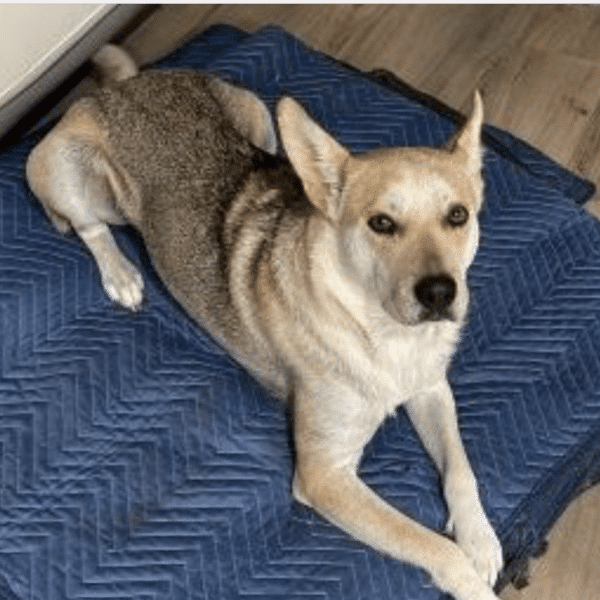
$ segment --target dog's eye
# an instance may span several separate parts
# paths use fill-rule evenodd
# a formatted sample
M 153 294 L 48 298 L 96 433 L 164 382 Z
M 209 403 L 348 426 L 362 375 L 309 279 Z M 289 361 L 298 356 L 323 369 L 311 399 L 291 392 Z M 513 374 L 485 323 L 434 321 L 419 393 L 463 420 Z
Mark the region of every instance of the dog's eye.
M 368 221 L 368 225 L 374 232 L 378 234 L 389 235 L 393 235 L 398 230 L 398 226 L 391 217 L 384 214 L 378 214 L 371 217 Z
M 465 224 L 469 217 L 469 213 L 466 207 L 460 204 L 456 204 L 450 208 L 446 218 L 448 224 L 452 227 L 459 227 Z

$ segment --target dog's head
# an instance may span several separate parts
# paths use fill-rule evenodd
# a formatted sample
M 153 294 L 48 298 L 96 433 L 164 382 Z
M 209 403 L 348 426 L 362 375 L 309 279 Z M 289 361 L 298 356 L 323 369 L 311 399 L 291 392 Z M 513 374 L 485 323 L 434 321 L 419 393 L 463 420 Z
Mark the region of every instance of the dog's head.
M 278 107 L 278 121 L 283 144 L 290 160 L 303 183 L 307 196 L 334 233 L 337 241 L 339 259 L 346 275 L 361 285 L 395 320 L 406 325 L 416 325 L 429 321 L 449 320 L 460 321 L 466 312 L 468 298 L 466 272 L 474 257 L 478 242 L 478 214 L 483 198 L 480 137 L 483 111 L 480 95 L 475 93 L 473 113 L 466 124 L 444 148 L 385 148 L 354 156 L 312 120 L 297 102 L 289 98 L 282 99 Z

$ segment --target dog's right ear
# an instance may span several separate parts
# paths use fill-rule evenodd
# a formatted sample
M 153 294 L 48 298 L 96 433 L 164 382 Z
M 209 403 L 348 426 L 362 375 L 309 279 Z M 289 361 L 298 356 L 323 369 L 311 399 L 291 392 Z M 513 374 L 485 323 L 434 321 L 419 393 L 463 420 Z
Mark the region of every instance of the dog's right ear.
M 453 143 L 453 149 L 456 154 L 462 158 L 465 167 L 468 173 L 472 175 L 480 173 L 482 166 L 482 155 L 483 151 L 481 143 L 481 134 L 483 123 L 483 104 L 480 92 L 475 90 L 473 101 L 473 108 L 472 113 L 461 131 L 457 133 Z
M 339 209 L 344 167 L 350 155 L 349 151 L 345 148 L 309 117 L 303 108 L 293 98 L 285 97 L 279 103 L 277 109 L 277 119 L 283 145 L 288 157 L 302 182 L 306 193 L 311 203 L 331 220 L 336 220 Z

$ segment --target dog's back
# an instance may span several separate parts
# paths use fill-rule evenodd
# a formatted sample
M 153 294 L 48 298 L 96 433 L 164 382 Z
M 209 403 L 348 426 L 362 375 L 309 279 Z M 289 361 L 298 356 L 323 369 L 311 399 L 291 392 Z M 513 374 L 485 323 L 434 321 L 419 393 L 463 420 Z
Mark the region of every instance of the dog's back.
M 269 113 L 254 95 L 205 74 L 182 70 L 148 72 L 118 80 L 110 79 L 92 95 L 76 102 L 58 125 L 31 154 L 27 168 L 30 184 L 53 220 L 64 232 L 72 225 L 90 247 L 97 246 L 96 259 L 114 255 L 112 238 L 104 227 L 101 244 L 98 240 L 99 221 L 132 223 L 141 232 L 156 269 L 175 298 L 190 315 L 205 326 L 216 340 L 267 384 L 281 391 L 285 387 L 276 357 L 257 331 L 248 332 L 248 320 L 243 318 L 233 296 L 247 297 L 253 292 L 232 286 L 234 255 L 241 224 L 248 216 L 257 215 L 257 235 L 252 237 L 258 252 L 262 252 L 269 223 L 274 224 L 283 209 L 279 198 L 302 196 L 302 188 L 288 162 L 261 149 L 257 144 L 274 151 L 274 133 Z M 126 304 L 135 307 L 141 299 L 140 280 L 133 265 L 122 266 L 121 256 L 119 269 L 108 263 L 104 271 L 110 274 L 133 272 L 133 283 L 103 281 L 106 289 L 133 287 Z M 284 187 L 286 192 L 273 195 L 267 192 Z M 118 291 L 112 297 L 123 303 Z M 71 182 L 63 189 L 58 189 L 67 181 Z
M 270 370 L 263 379 L 272 386 L 274 380 L 281 381 L 281 375 L 275 372 L 277 361 L 266 345 L 257 347 L 257 335 L 248 335 L 248 321 L 240 316 L 231 282 L 236 262 L 236 248 L 242 223 L 253 220 L 257 223 L 256 234 L 252 237 L 256 252 L 261 252 L 284 208 L 283 203 L 302 202 L 302 188 L 287 161 L 273 156 L 252 144 L 234 128 L 214 94 L 215 80 L 197 72 L 146 72 L 137 77 L 103 87 L 95 97 L 96 118 L 106 132 L 111 150 L 110 158 L 122 174 L 140 188 L 119 198 L 118 207 L 141 232 L 157 270 L 186 311 L 206 326 L 213 336 L 240 360 L 255 371 Z M 243 260 L 256 261 L 245 236 Z M 251 290 L 244 290 L 242 296 L 252 295 Z
M 113 83 L 100 89 L 95 98 L 95 117 L 107 133 L 112 159 L 142 185 L 144 194 L 152 194 L 152 201 L 145 206 L 159 210 L 165 208 L 154 204 L 174 194 L 181 196 L 186 209 L 196 207 L 202 210 L 211 210 L 215 200 L 231 194 L 248 171 L 259 152 L 230 125 L 219 105 L 210 93 L 206 76 L 190 72 L 149 72 L 127 80 Z M 126 216 L 138 225 L 143 217 L 136 206 L 134 212 Z M 169 205 L 181 203 L 170 200 Z

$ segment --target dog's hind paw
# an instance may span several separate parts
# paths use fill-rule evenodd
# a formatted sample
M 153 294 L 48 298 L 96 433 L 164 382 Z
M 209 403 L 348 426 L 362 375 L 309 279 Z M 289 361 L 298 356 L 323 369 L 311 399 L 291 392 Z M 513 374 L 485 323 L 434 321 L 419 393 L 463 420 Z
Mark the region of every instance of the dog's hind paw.
M 96 260 L 101 276 L 102 284 L 107 295 L 114 301 L 129 309 L 134 310 L 138 308 L 142 301 L 143 289 L 144 285 L 142 276 L 133 264 L 122 254 L 105 222 L 94 222 L 84 227 L 75 228 L 78 233 Z
M 102 284 L 108 296 L 114 301 L 131 310 L 136 310 L 142 302 L 144 285 L 142 275 L 124 256 L 114 257 L 110 268 L 102 271 Z

